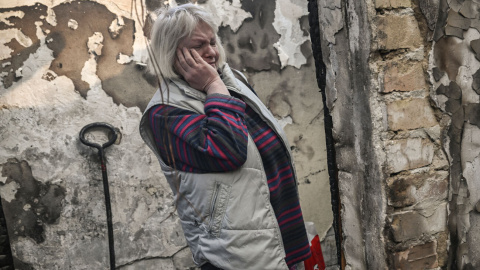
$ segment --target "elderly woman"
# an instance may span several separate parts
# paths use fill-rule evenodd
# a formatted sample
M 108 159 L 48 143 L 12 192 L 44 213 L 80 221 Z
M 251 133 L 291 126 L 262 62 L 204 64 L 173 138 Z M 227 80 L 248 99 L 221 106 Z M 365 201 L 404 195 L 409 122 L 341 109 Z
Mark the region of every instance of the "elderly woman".
M 311 255 L 299 201 L 293 160 L 285 134 L 273 116 L 262 103 L 243 78 L 237 79 L 233 72 L 225 62 L 225 54 L 216 32 L 217 27 L 209 13 L 191 3 L 164 10 L 157 19 L 152 29 L 151 42 L 153 53 L 150 69 L 161 73 L 164 78 L 160 87 L 151 100 L 141 120 L 140 131 L 143 138 L 156 155 L 168 182 L 175 196 L 178 215 L 195 263 L 203 269 L 294 269 Z

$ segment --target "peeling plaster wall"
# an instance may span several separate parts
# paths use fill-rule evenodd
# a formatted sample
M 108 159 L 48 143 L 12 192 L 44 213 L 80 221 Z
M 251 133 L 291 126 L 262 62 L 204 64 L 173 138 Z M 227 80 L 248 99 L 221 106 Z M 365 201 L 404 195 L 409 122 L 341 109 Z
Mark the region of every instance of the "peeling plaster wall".
M 115 1 L 37 1 L 36 5 L 30 1 L 19 0 L 0 2 L 0 166 L 2 171 L 0 195 L 7 220 L 16 269 L 103 269 L 109 264 L 103 192 L 99 162 L 96 152 L 80 143 L 78 133 L 84 125 L 94 122 L 107 122 L 118 128 L 121 135 L 120 140 L 106 150 L 112 205 L 117 265 L 124 269 L 189 269 L 193 264 L 176 216 L 169 216 L 174 209 L 171 194 L 155 158 L 141 140 L 137 130 L 141 114 L 155 89 L 143 74 L 143 64 L 146 60 L 144 32 L 137 17 L 131 17 L 131 0 Z M 232 66 L 244 71 L 261 98 L 284 125 L 293 150 L 299 177 L 299 188 L 305 220 L 314 221 L 320 236 L 325 235 L 332 222 L 326 160 L 321 98 L 315 82 L 315 74 L 309 38 L 306 3 L 287 0 L 268 1 L 238 0 L 229 1 L 209 0 L 197 2 L 218 14 L 219 32 Z M 143 4 L 137 3 L 137 8 L 146 7 L 145 15 L 164 5 L 166 1 L 146 0 Z M 172 6 L 186 1 L 168 1 Z
M 479 3 L 475 0 L 437 0 L 419 1 L 401 0 L 327 1 L 319 0 L 319 24 L 321 32 L 323 61 L 326 66 L 326 104 L 333 118 L 333 129 L 340 190 L 343 248 L 347 269 L 478 269 L 480 265 L 478 240 L 480 236 L 480 177 L 480 121 L 480 40 Z
M 449 209 L 450 215 L 448 221 L 449 229 L 451 236 L 451 253 L 449 259 L 450 265 L 454 265 L 459 269 L 476 269 L 480 267 L 480 251 L 477 240 L 480 236 L 480 146 L 479 142 L 480 134 L 480 89 L 479 84 L 480 64 L 479 49 L 480 35 L 479 2 L 467 0 L 468 1 L 439 1 L 439 15 L 434 34 L 434 41 L 429 63 L 431 90 L 431 97 L 441 113 L 443 124 L 442 140 L 448 157 L 450 170 Z

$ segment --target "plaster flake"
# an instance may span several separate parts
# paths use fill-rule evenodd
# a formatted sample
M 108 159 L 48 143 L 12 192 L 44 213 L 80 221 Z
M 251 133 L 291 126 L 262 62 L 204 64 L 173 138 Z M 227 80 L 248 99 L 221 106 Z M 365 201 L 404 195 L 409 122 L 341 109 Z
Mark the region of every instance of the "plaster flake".
M 18 11 L 12 11 L 1 13 L 0 14 L 0 22 L 2 22 L 9 26 L 13 26 L 14 24 L 9 21 L 9 18 L 13 17 L 17 17 L 21 19 L 24 17 L 25 13 L 22 11 L 16 10 Z
M 72 19 L 71 18 L 68 22 L 68 27 L 74 30 L 76 30 L 78 27 L 78 22 L 76 20 Z
M 90 59 L 86 61 L 84 67 L 83 67 L 81 72 L 82 80 L 88 83 L 92 89 L 97 87 L 101 85 L 101 81 L 97 75 L 96 76 L 97 67 L 97 63 L 94 58 L 90 58 Z
M 219 0 L 210 0 L 205 3 L 202 7 L 216 15 L 216 22 L 218 26 L 230 26 L 230 27 L 234 33 L 239 29 L 245 19 L 253 17 L 250 13 L 245 11 L 242 9 L 240 0 L 233 0 L 229 1 Z
M 480 103 L 480 97 L 472 88 L 473 78 L 473 74 L 480 69 L 480 62 L 475 56 L 474 52 L 469 49 L 469 45 L 472 41 L 480 38 L 480 34 L 477 30 L 473 29 L 468 29 L 464 34 L 464 40 L 462 40 L 462 48 L 460 54 L 464 54 L 463 60 L 460 67 L 459 67 L 457 76 L 455 80 L 462 90 L 462 104 L 473 103 Z
M 15 200 L 15 196 L 19 187 L 18 183 L 14 181 L 11 182 L 0 186 L 0 194 L 1 198 L 7 202 L 12 202 L 10 201 Z
M 11 91 L 5 91 L 0 97 L 0 107 L 18 107 L 23 108 L 52 106 L 58 102 L 67 103 L 72 99 L 63 91 L 60 89 L 73 89 L 73 85 L 71 85 L 71 81 L 63 77 L 53 82 L 47 82 L 42 79 L 47 72 L 53 57 L 52 52 L 44 44 L 33 54 L 31 54 L 22 67 L 23 77 L 29 78 L 26 80 L 21 80 L 17 83 L 13 84 L 9 89 Z
M 102 43 L 104 39 L 104 38 L 101 32 L 95 32 L 93 36 L 89 37 L 88 40 L 87 45 L 88 51 L 91 55 L 91 57 L 94 56 L 100 56 L 102 53 L 103 44 Z
M 290 65 L 299 68 L 306 63 L 306 59 L 301 50 L 301 46 L 304 42 L 309 40 L 309 36 L 304 36 L 300 26 L 299 20 L 303 15 L 308 15 L 307 2 L 291 2 L 291 0 L 276 2 L 275 17 L 273 24 L 276 31 L 281 35 L 280 40 L 275 44 L 279 44 L 275 48 L 277 49 L 281 62 L 281 67 L 283 68 L 288 65 Z M 286 54 L 288 58 L 285 57 Z
M 463 176 L 464 176 L 468 184 L 470 205 L 474 207 L 476 203 L 480 201 L 480 177 L 478 173 L 480 166 L 480 157 L 478 156 L 471 162 L 466 162 L 463 172 Z M 477 152 L 478 154 L 478 149 Z
M 117 57 L 117 63 L 122 64 L 127 64 L 131 62 L 132 62 L 132 60 L 130 56 L 120 53 L 119 54 Z
M 344 26 L 343 14 L 342 13 L 341 4 L 339 0 L 333 1 L 326 0 L 322 0 L 322 2 L 319 6 L 319 20 L 322 27 L 322 32 L 323 36 L 329 43 L 336 44 L 335 38 L 335 34 L 343 28 Z
M 478 172 L 480 169 L 480 129 L 476 126 L 465 122 L 462 141 L 461 146 L 462 151 L 461 153 L 461 157 L 463 172 L 463 176 L 465 177 L 470 195 L 470 201 L 473 206 L 480 200 L 480 178 Z
M 57 25 L 57 22 L 55 12 L 54 13 L 53 9 L 49 8 L 47 11 L 47 15 L 46 20 L 50 25 L 55 26 Z
M 17 79 L 23 77 L 23 69 L 21 68 L 17 69 L 15 72 L 15 76 Z
M 43 24 L 44 23 L 40 21 L 36 21 L 35 23 L 36 29 L 36 35 L 39 40 L 42 45 L 45 41 L 46 36 L 41 27 Z
M 11 28 L 9 29 L 0 30 L 0 60 L 3 60 L 11 58 L 11 54 L 13 50 L 9 48 L 6 44 L 10 42 L 11 40 L 15 39 L 18 43 L 24 47 L 30 47 L 33 43 L 31 39 L 23 33 L 20 29 Z
M 125 25 L 123 18 L 123 17 L 120 16 L 113 20 L 109 28 L 109 32 L 111 33 L 112 37 L 112 38 L 116 38 L 118 36 Z

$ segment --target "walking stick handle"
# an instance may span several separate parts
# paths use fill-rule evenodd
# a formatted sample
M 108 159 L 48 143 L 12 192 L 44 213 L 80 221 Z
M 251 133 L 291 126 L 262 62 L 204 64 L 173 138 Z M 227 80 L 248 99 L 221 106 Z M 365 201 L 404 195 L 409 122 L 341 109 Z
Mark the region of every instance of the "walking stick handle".
M 83 127 L 79 134 L 80 140 L 82 143 L 88 146 L 96 148 L 99 150 L 102 148 L 106 148 L 112 145 L 117 139 L 117 134 L 115 128 L 111 125 L 107 123 L 101 122 L 96 122 L 87 125 Z M 85 134 L 89 131 L 93 129 L 102 129 L 102 128 L 110 131 L 111 136 L 107 142 L 102 145 L 88 141 L 85 137 Z
M 117 139 L 117 135 L 116 131 L 114 127 L 107 123 L 100 122 L 97 122 L 86 125 L 80 132 L 79 137 L 82 143 L 88 146 L 93 147 L 98 149 L 98 154 L 100 159 L 102 172 L 104 191 L 105 199 L 105 203 L 107 222 L 108 237 L 109 249 L 110 269 L 113 270 L 115 269 L 115 256 L 114 243 L 113 226 L 111 206 L 108 179 L 106 166 L 106 162 L 104 152 L 104 148 L 106 148 L 113 144 Z M 102 145 L 88 141 L 85 137 L 85 133 L 93 129 L 105 129 L 109 130 L 111 135 L 108 141 Z

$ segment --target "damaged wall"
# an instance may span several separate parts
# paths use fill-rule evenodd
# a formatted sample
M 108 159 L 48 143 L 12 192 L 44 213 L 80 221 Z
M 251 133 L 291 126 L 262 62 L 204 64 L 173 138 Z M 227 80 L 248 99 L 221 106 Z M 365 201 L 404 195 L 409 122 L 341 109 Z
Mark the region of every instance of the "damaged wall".
M 480 237 L 480 115 L 480 59 L 479 55 L 480 29 L 479 3 L 471 0 L 461 1 L 443 1 L 439 3 L 440 12 L 433 37 L 434 41 L 429 63 L 432 100 L 441 113 L 443 128 L 442 138 L 449 162 L 450 169 L 449 212 L 448 226 L 451 236 L 451 253 L 449 259 L 450 266 L 456 265 L 458 269 L 475 269 L 480 268 L 480 249 L 476 240 Z
M 7 219 L 15 266 L 19 269 L 66 269 L 70 267 L 100 269 L 108 265 L 104 201 L 97 152 L 79 143 L 78 133 L 84 125 L 94 122 L 108 122 L 119 129 L 122 139 L 106 150 L 112 205 L 117 265 L 124 269 L 183 269 L 193 265 L 178 222 L 170 213 L 174 210 L 171 194 L 155 158 L 141 140 L 137 130 L 141 112 L 156 89 L 144 79 L 143 68 L 146 58 L 144 33 L 138 17 L 132 16 L 130 0 L 118 1 L 39 1 L 35 4 L 25 0 L 0 3 L 0 123 L 0 161 L 2 172 L 0 194 Z M 315 84 L 315 73 L 308 32 L 307 3 L 290 0 L 265 1 L 241 0 L 227 1 L 210 0 L 197 2 L 218 14 L 219 32 L 232 66 L 244 71 L 261 98 L 283 124 L 293 149 L 298 171 L 301 198 L 305 219 L 315 221 L 320 236 L 325 234 L 332 222 L 329 189 L 327 178 L 321 97 Z M 164 1 L 146 0 L 143 4 L 137 3 L 136 8 L 146 7 L 145 15 L 164 5 Z M 169 1 L 173 5 L 186 1 Z
M 332 115 L 336 157 L 342 207 L 343 249 L 347 269 L 478 269 L 480 265 L 479 248 L 475 241 L 480 237 L 479 191 L 480 161 L 479 121 L 480 117 L 480 30 L 479 1 L 434 0 L 424 1 L 397 0 L 331 1 L 318 0 L 323 59 L 326 66 L 326 104 Z

